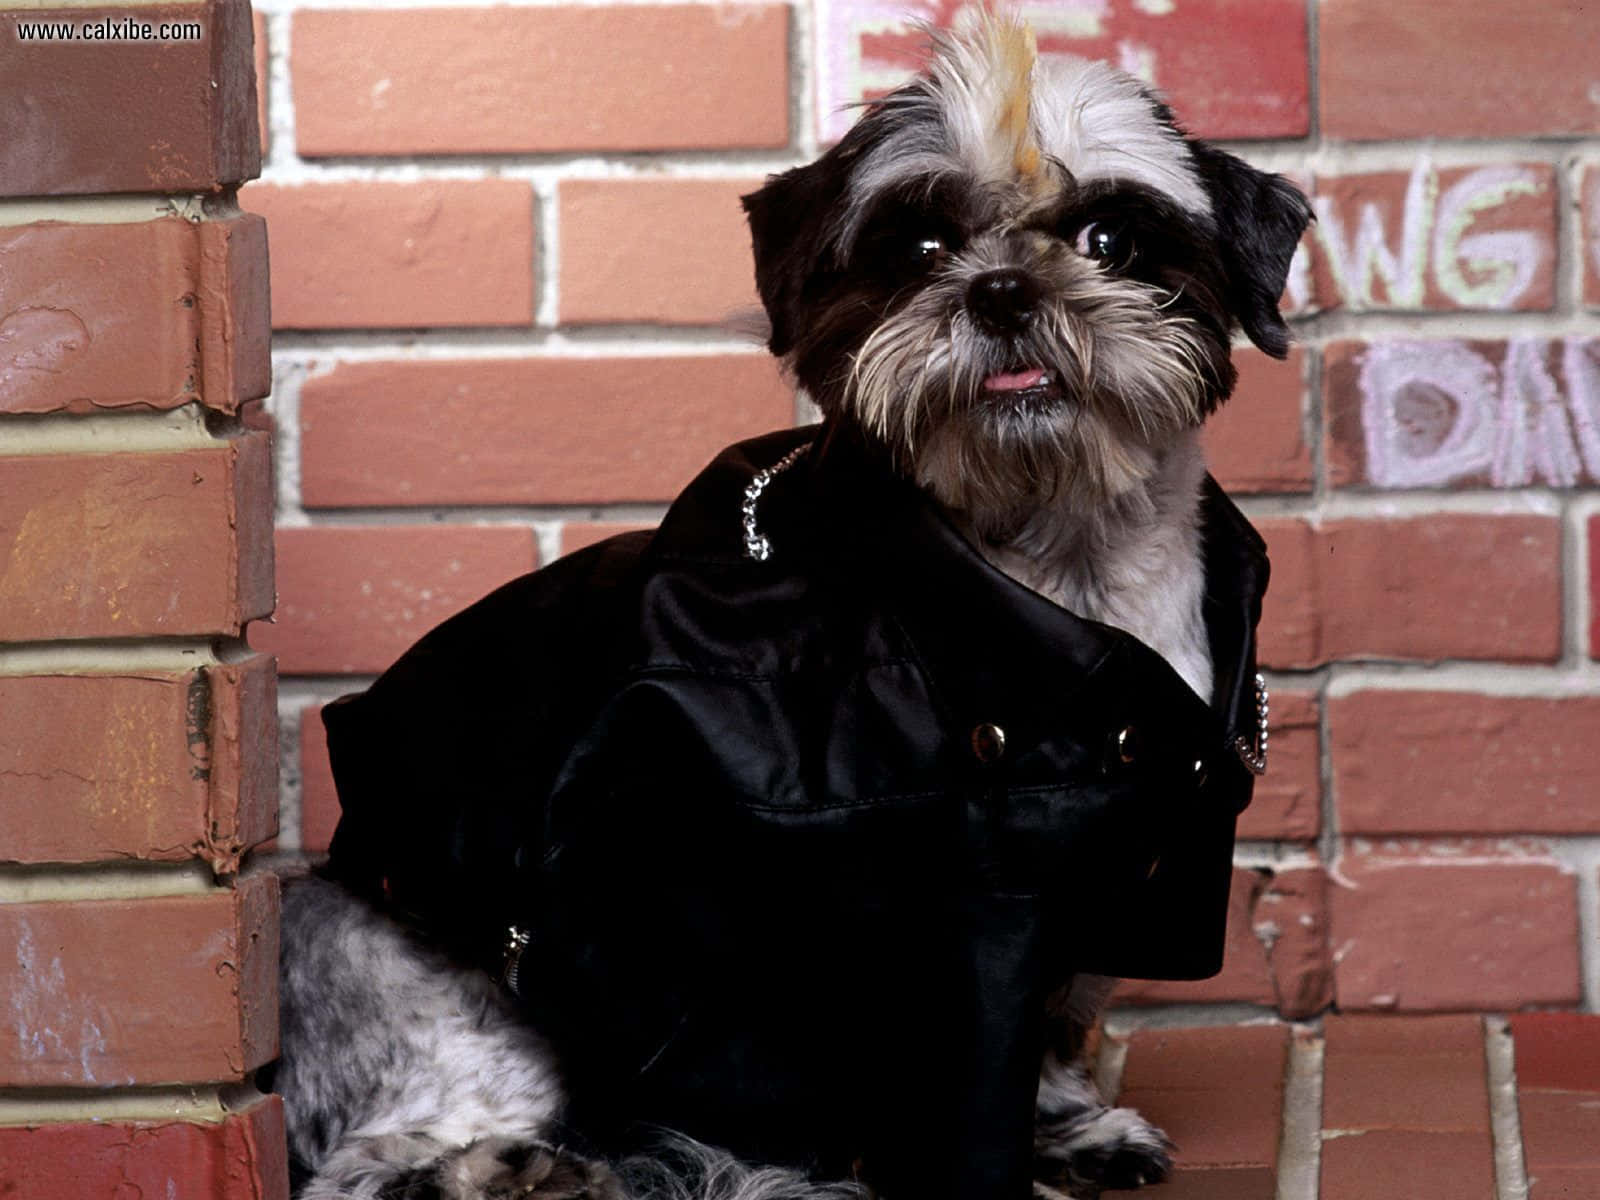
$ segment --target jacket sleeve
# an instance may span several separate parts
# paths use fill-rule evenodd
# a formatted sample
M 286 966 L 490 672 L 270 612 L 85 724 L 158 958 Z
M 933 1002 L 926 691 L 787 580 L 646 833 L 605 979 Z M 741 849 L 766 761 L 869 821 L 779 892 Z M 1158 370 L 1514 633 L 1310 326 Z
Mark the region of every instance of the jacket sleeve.
M 508 584 L 425 635 L 366 691 L 334 701 L 322 711 L 342 814 L 331 846 L 330 871 L 364 895 L 385 898 L 457 951 L 478 957 L 481 941 L 498 935 L 480 928 L 483 913 L 504 914 L 525 902 L 527 875 L 537 865 L 545 794 L 609 675 L 609 664 L 622 641 L 615 627 L 644 535 L 629 535 L 588 549 Z

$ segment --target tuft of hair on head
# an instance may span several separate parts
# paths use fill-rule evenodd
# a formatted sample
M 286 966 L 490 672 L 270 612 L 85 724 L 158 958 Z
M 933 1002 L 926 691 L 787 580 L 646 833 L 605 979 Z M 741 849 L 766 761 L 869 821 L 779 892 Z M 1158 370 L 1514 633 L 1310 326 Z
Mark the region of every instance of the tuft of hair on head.
M 994 66 L 997 74 L 997 89 L 1003 99 L 998 133 L 1010 145 L 1013 165 L 1020 176 L 1031 179 L 1038 171 L 1042 157 L 1033 129 L 1032 116 L 1032 93 L 1034 72 L 1037 61 L 1037 45 L 1032 29 L 1019 21 L 993 19 Z
M 1016 178 L 1028 185 L 1039 178 L 1044 157 L 1040 147 L 1033 114 L 1033 95 L 1038 59 L 1036 39 L 1030 26 L 1014 12 L 987 5 L 967 10 L 970 15 L 953 30 L 929 30 L 934 49 L 929 71 L 941 95 L 960 102 L 964 113 L 983 122 L 976 128 L 951 131 L 968 142 L 967 151 L 986 164 L 993 176 Z

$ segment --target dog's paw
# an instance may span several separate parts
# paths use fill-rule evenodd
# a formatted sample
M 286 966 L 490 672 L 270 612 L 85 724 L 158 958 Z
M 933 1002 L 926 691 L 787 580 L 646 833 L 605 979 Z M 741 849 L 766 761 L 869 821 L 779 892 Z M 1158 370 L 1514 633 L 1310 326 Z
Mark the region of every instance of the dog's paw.
M 1171 1174 L 1173 1146 L 1165 1134 L 1130 1108 L 1103 1108 L 1091 1114 L 1084 1114 L 1037 1149 L 1037 1171 L 1042 1181 L 1067 1191 L 1071 1195 L 1095 1196 L 1102 1190 L 1130 1189 L 1163 1181 Z
M 497 1137 L 485 1138 L 442 1156 L 433 1166 L 433 1192 L 418 1193 L 417 1199 L 460 1200 L 623 1200 L 623 1191 L 610 1170 L 602 1163 L 587 1160 L 544 1143 Z

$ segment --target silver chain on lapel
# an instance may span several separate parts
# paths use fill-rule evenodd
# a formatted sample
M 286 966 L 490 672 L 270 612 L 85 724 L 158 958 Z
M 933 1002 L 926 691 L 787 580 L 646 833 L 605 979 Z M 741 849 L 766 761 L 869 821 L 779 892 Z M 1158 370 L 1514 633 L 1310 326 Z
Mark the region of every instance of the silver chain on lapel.
M 1244 735 L 1236 735 L 1233 744 L 1235 750 L 1246 767 L 1255 775 L 1263 775 L 1266 770 L 1268 743 L 1269 693 L 1262 675 L 1256 674 L 1254 678 L 1256 713 L 1255 743 L 1254 748 Z
M 756 473 L 746 487 L 743 496 L 742 508 L 745 554 L 756 561 L 766 561 L 772 553 L 771 542 L 759 532 L 757 524 L 757 503 L 763 492 L 777 476 L 789 468 L 804 455 L 810 447 L 809 441 L 795 448 L 771 466 Z

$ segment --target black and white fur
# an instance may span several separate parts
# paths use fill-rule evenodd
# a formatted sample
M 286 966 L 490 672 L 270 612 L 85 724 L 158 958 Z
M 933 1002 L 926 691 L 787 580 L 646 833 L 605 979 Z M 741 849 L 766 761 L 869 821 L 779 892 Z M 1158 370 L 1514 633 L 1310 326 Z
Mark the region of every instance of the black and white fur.
M 1103 64 L 1067 57 L 1036 61 L 1028 33 L 1006 17 L 982 16 L 959 34 L 937 34 L 930 72 L 869 108 L 845 139 L 816 162 L 775 177 L 746 200 L 772 348 L 827 416 L 853 422 L 890 450 L 899 468 L 926 488 L 994 565 L 1073 612 L 1132 632 L 1163 655 L 1203 699 L 1213 684 L 1201 613 L 1199 425 L 1232 391 L 1231 332 L 1237 327 L 1269 354 L 1284 355 L 1288 336 L 1276 304 L 1309 207 L 1294 188 L 1182 133 L 1165 107 L 1134 79 Z M 522 1025 L 485 975 L 456 967 L 331 883 L 311 879 L 289 887 L 284 908 L 282 1060 L 274 1083 L 285 1097 L 291 1148 L 306 1198 L 591 1197 L 595 1200 L 823 1200 L 852 1190 L 746 1164 L 679 1138 L 655 1158 L 600 1165 L 561 1147 L 559 1066 L 537 1032 Z M 1131 1111 L 1105 1106 L 1082 1060 L 1084 1039 L 1113 981 L 1082 976 L 1054 1001 L 1055 1044 L 1042 1066 L 1035 1142 L 1041 1193 L 1084 1195 L 1161 1179 L 1170 1168 L 1166 1138 Z

